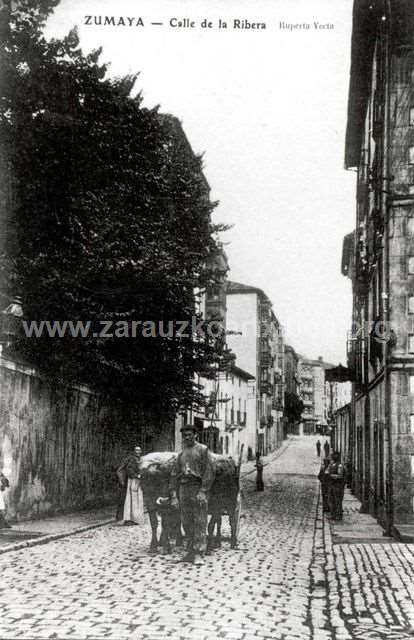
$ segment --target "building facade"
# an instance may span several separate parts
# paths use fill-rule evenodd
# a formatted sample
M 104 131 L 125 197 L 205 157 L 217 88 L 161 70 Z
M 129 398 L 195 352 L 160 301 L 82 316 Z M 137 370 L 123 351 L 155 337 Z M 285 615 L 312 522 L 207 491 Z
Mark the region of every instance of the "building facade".
M 304 406 L 302 416 L 302 420 L 301 433 L 307 435 L 319 433 L 325 430 L 326 424 L 326 407 L 327 399 L 325 391 L 325 365 L 321 356 L 318 360 L 310 360 L 301 355 L 299 364 L 301 398 Z
M 300 416 L 294 416 L 293 407 L 301 402 L 301 380 L 299 370 L 299 366 L 300 360 L 299 356 L 291 345 L 285 345 L 285 421 L 284 425 L 285 433 L 298 434 L 300 427 Z
M 355 230 L 345 238 L 342 265 L 343 274 L 351 278 L 353 287 L 353 315 L 348 344 L 348 365 L 353 381 L 351 423 L 348 436 L 353 488 L 361 499 L 365 510 L 373 513 L 389 532 L 397 533 L 404 526 L 414 522 L 413 502 L 414 498 L 414 38 L 414 7 L 412 2 L 398 0 L 366 2 L 355 0 L 354 9 L 345 168 L 357 171 L 357 202 Z
M 308 360 L 301 356 L 299 364 L 300 379 L 301 399 L 303 403 L 303 409 L 300 433 L 308 435 L 316 433 L 316 422 L 314 414 L 314 380 L 313 365 L 312 361 Z
M 252 459 L 254 455 L 256 435 L 255 420 L 255 378 L 232 363 L 227 371 L 218 373 L 214 380 L 199 379 L 201 384 L 208 399 L 205 409 L 205 416 L 195 415 L 193 421 L 200 434 L 199 440 L 208 445 L 211 450 L 220 453 L 231 456 L 237 461 L 242 453 L 242 460 Z
M 281 445 L 284 435 L 283 421 L 285 381 L 284 358 L 284 340 L 282 328 L 273 310 L 272 304 L 264 292 L 260 289 L 239 283 L 228 281 L 226 292 L 228 346 L 235 355 L 237 365 L 255 377 L 255 409 L 256 441 L 255 450 L 265 455 Z

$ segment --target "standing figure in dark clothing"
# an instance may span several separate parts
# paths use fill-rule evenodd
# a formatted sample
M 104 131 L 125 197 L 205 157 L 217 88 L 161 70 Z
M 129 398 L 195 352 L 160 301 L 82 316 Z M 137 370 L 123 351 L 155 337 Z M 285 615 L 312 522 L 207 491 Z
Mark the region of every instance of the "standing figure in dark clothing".
M 177 458 L 171 474 L 170 492 L 171 498 L 171 504 L 173 508 L 178 506 L 177 493 L 178 491 L 179 504 L 181 515 L 181 519 L 187 540 L 187 552 L 182 561 L 200 565 L 204 564 L 204 554 L 206 550 L 206 534 L 208 514 L 208 501 L 209 493 L 215 477 L 215 468 L 212 456 L 207 447 L 195 441 L 195 428 L 191 425 L 186 425 L 181 428 L 183 449 Z
M 140 481 L 141 476 L 140 469 L 140 463 L 142 452 L 140 447 L 136 446 L 133 453 L 127 456 L 122 462 L 117 471 L 118 479 L 122 489 L 122 493 L 124 500 L 123 509 L 118 508 L 117 519 L 124 520 L 124 524 L 143 524 L 144 520 L 143 497 Z
M 328 458 L 330 453 L 330 445 L 328 441 L 329 440 L 325 440 L 325 442 L 323 446 L 324 452 L 325 459 L 326 458 Z
M 321 453 L 321 442 L 318 440 L 316 444 L 317 457 L 320 457 Z
M 256 478 L 256 491 L 264 491 L 263 470 L 263 464 L 260 457 L 260 453 L 258 451 L 256 454 L 256 462 L 255 466 L 257 471 Z
M 331 519 L 336 520 L 342 520 L 343 514 L 342 502 L 343 502 L 345 482 L 345 471 L 343 466 L 340 461 L 340 453 L 336 451 L 332 455 L 332 460 L 328 467 L 329 487 L 329 503 L 331 515 Z
M 329 477 L 327 471 L 329 463 L 329 458 L 324 458 L 322 462 L 318 476 L 320 482 L 322 498 L 323 508 L 323 512 L 329 512 Z

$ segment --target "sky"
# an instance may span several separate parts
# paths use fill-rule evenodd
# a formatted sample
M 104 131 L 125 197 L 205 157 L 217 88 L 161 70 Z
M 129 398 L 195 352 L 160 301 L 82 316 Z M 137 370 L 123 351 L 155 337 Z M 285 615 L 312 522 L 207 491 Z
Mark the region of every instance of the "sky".
M 118 76 L 139 72 L 136 88 L 142 92 L 144 107 L 160 106 L 160 111 L 179 117 L 193 150 L 204 155 L 204 171 L 211 188 L 211 198 L 220 202 L 214 213 L 214 221 L 234 226 L 222 236 L 230 267 L 229 279 L 262 288 L 273 303 L 274 311 L 284 328 L 286 340 L 299 352 L 313 358 L 322 355 L 326 361 L 346 363 L 346 335 L 351 323 L 351 284 L 340 272 L 342 237 L 353 230 L 355 211 L 355 173 L 343 169 L 350 55 L 352 0 L 62 0 L 47 24 L 47 37 L 61 37 L 77 24 L 83 51 L 103 46 L 102 61 L 110 62 L 109 75 Z M 267 28 L 234 28 L 234 21 L 264 24 Z M 93 24 L 106 16 L 114 19 L 118 26 Z M 212 23 L 212 28 L 202 28 L 203 20 Z M 227 23 L 227 29 L 218 27 L 219 19 Z M 176 25 L 193 21 L 194 27 Z

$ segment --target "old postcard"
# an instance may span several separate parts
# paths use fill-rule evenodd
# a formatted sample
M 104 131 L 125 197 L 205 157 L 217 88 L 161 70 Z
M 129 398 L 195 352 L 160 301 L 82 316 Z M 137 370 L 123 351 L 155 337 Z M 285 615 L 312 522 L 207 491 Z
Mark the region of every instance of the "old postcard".
M 0 231 L 0 637 L 5 639 L 228 640 L 406 640 L 414 635 L 414 13 L 411 0 L 96 0 L 3 0 L 0 4 Z

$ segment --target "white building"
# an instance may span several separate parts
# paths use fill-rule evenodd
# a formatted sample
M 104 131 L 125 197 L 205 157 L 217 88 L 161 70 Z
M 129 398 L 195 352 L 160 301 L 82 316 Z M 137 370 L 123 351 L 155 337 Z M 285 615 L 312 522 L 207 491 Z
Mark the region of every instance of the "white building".
M 266 454 L 278 447 L 283 440 L 284 378 L 284 341 L 282 328 L 274 313 L 270 300 L 261 289 L 239 283 L 229 281 L 226 288 L 227 326 L 227 344 L 235 355 L 237 366 L 256 378 L 255 397 L 256 451 Z

